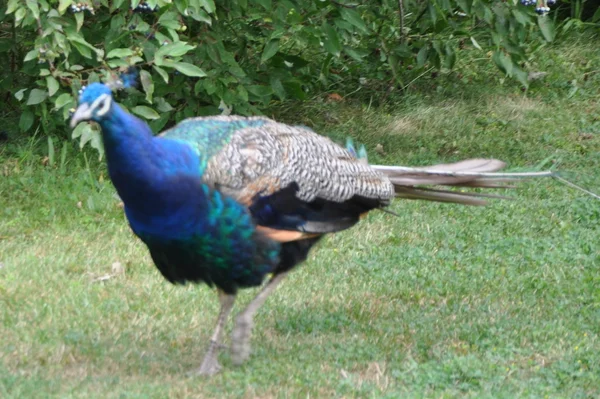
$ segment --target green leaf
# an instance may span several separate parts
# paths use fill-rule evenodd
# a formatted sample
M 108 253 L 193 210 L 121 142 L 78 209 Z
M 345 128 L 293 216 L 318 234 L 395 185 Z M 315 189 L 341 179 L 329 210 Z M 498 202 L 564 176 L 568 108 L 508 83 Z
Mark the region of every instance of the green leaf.
M 63 172 L 64 172 L 66 164 L 67 155 L 69 144 L 65 141 L 63 144 L 61 151 L 60 164 L 60 171 Z
M 201 22 L 205 23 L 209 25 L 212 25 L 212 19 L 206 11 L 202 9 L 191 7 L 188 10 L 189 15 L 195 20 Z
M 43 90 L 37 89 L 32 89 L 30 93 L 27 103 L 27 105 L 36 105 L 42 103 L 47 97 L 47 92 Z
M 128 66 L 129 65 L 126 61 L 119 58 L 117 60 L 116 58 L 108 61 L 107 62 L 111 69 L 112 68 L 118 68 L 122 67 L 124 68 Z
M 242 101 L 247 102 L 248 102 L 248 92 L 244 86 L 240 85 L 239 85 L 237 89 L 238 96 Z
M 57 110 L 62 108 L 70 102 L 72 102 L 72 98 L 71 94 L 67 93 L 64 93 L 57 97 L 55 101 L 55 109 Z
M 451 46 L 449 42 L 445 42 L 445 52 L 444 63 L 446 68 L 448 69 L 452 69 L 456 62 L 456 54 L 454 50 Z
M 286 96 L 286 92 L 284 87 L 280 79 L 276 77 L 272 77 L 270 80 L 271 86 L 274 92 L 282 101 L 285 100 Z
M 47 137 L 48 153 L 48 162 L 49 166 L 53 167 L 55 163 L 55 150 L 54 143 L 51 137 L 49 136 Z
M 348 55 L 354 59 L 359 62 L 363 62 L 366 55 L 367 54 L 365 54 L 350 47 L 345 46 L 347 47 L 344 47 L 344 52 Z
M 331 54 L 339 57 L 342 49 L 339 38 L 338 34 L 334 28 L 330 24 L 324 23 L 322 28 L 326 36 L 326 38 L 324 42 L 324 46 L 327 51 Z
M 183 74 L 187 76 L 194 77 L 205 77 L 206 73 L 200 68 L 192 64 L 182 62 L 178 62 L 173 65 L 173 67 Z
M 265 10 L 270 12 L 272 8 L 272 4 L 271 0 L 253 0 L 253 2 L 258 4 L 262 6 Z
M 120 8 L 125 1 L 126 0 L 113 0 L 110 8 L 111 12 L 116 10 L 116 9 Z
M 83 57 L 90 59 L 92 58 L 92 54 L 91 51 L 88 47 L 84 46 L 79 43 L 72 43 L 73 45 Z
M 18 8 L 15 13 L 15 21 L 17 25 L 22 21 L 26 14 L 26 9 L 24 8 Z
M 430 18 L 434 25 L 437 21 L 437 13 L 436 8 L 434 2 L 429 1 L 428 3 L 427 1 Z
M 261 58 L 261 63 L 263 63 L 274 56 L 278 51 L 279 49 L 279 40 L 271 40 L 265 45 Z
M 97 150 L 101 159 L 104 153 L 104 149 L 102 143 L 101 136 L 100 132 L 91 125 L 87 123 L 80 123 L 75 129 L 72 134 L 72 138 L 80 137 L 80 148 L 83 148 L 89 141 L 91 146 Z
M 132 112 L 147 119 L 151 120 L 158 119 L 160 116 L 156 111 L 149 107 L 145 106 L 137 106 L 132 108 Z
M 153 65 L 153 69 L 162 77 L 166 84 L 167 83 L 169 82 L 169 76 L 167 72 L 163 69 L 155 65 Z
M 67 9 L 72 3 L 73 5 L 73 0 L 60 0 L 58 10 L 61 15 L 63 15 Z
M 512 76 L 513 63 L 511 58 L 502 51 L 497 51 L 493 54 L 492 58 L 495 63 L 499 69 L 503 71 L 507 76 Z
M 23 97 L 24 99 L 24 93 L 29 89 L 21 89 L 15 93 L 15 97 L 18 101 L 22 101 Z
M 513 15 L 518 22 L 523 25 L 528 25 L 532 22 L 530 16 L 522 11 L 515 7 L 514 6 L 511 10 L 511 11 Z
M 340 13 L 342 18 L 365 33 L 369 32 L 368 28 L 362 19 L 359 13 L 353 9 L 347 8 L 341 8 Z
M 108 52 L 108 53 L 105 58 L 122 58 L 131 56 L 135 53 L 129 48 L 117 48 Z
M 249 92 L 259 97 L 264 97 L 273 94 L 273 90 L 270 86 L 257 85 L 246 86 L 248 92 Z
M 22 132 L 25 132 L 29 130 L 33 124 L 34 120 L 34 116 L 33 112 L 29 110 L 25 110 L 21 115 L 19 122 L 19 127 Z
M 173 11 L 168 11 L 161 15 L 158 21 L 159 26 L 169 29 L 177 30 L 180 26 L 179 16 L 175 10 L 171 10 Z M 183 12 L 186 6 L 180 10 Z
M 99 56 L 103 54 L 103 50 L 98 49 L 93 46 L 85 40 L 81 34 L 72 30 L 67 33 L 66 37 L 80 53 L 83 56 L 87 58 L 91 58 L 91 49 Z
M 87 131 L 91 130 L 91 125 L 88 123 L 80 123 L 73 129 L 72 134 L 70 138 L 75 139 L 86 134 Z
M 34 50 L 29 51 L 26 55 L 23 61 L 26 62 L 37 58 L 38 57 L 39 51 L 38 49 L 34 49 Z
M 26 2 L 27 6 L 30 10 L 32 12 L 33 16 L 35 19 L 39 19 L 40 15 L 40 13 L 39 8 L 37 0 L 27 0 Z
M 214 13 L 216 9 L 215 4 L 213 0 L 198 0 L 200 1 L 200 5 L 209 13 Z
M 591 21 L 594 23 L 596 23 L 600 21 L 600 6 L 593 15 Z
M 161 113 L 165 113 L 169 112 L 173 110 L 173 108 L 165 99 L 161 97 L 158 97 L 154 100 L 156 100 L 157 108 Z
M 429 48 L 427 45 L 424 45 L 419 51 L 417 55 L 417 65 L 418 67 L 422 67 L 426 62 L 428 58 Z
M 101 160 L 102 159 L 104 154 L 104 150 L 101 133 L 97 130 L 93 130 L 93 133 L 90 141 L 90 145 L 95 149 L 97 150 L 99 156 L 99 160 Z
M 539 17 L 538 18 L 538 24 L 543 35 L 546 41 L 551 42 L 554 40 L 556 33 L 554 24 L 552 20 L 546 16 L 541 16 Z
M 7 16 L 8 15 L 12 13 L 21 5 L 19 0 L 9 0 L 8 5 L 6 12 Z
M 145 93 L 146 93 L 146 100 L 150 103 L 152 103 L 152 98 L 154 91 L 154 83 L 151 74 L 145 70 L 141 70 L 140 73 L 140 80 Z
M 295 98 L 300 100 L 304 100 L 306 97 L 306 92 L 303 90 L 302 85 L 299 81 L 288 81 L 284 83 L 285 90 L 286 88 L 286 93 L 287 93 Z
M 519 68 L 517 65 L 513 65 L 513 74 L 516 79 L 525 87 L 529 87 L 528 73 Z
M 171 43 L 164 46 L 158 49 L 154 55 L 155 58 L 174 57 L 180 57 L 183 55 L 187 54 L 187 52 L 197 47 L 191 46 L 185 42 L 174 42 L 176 43 Z
M 48 76 L 47 75 L 46 80 L 48 91 L 48 96 L 51 97 L 57 92 L 59 88 L 59 84 L 57 80 L 52 76 Z
M 471 6 L 472 0 L 471 1 L 467 0 L 457 0 L 457 3 L 459 6 L 465 13 L 470 14 L 471 12 Z
M 217 91 L 217 85 L 215 81 L 211 79 L 207 79 L 203 81 L 203 85 L 202 86 L 208 95 L 211 95 L 216 93 Z
M 470 38 L 473 45 L 476 49 L 481 50 L 482 50 L 482 48 L 479 44 L 474 37 L 471 36 Z
M 76 30 L 79 32 L 84 22 L 84 12 L 80 12 L 75 14 L 76 26 Z

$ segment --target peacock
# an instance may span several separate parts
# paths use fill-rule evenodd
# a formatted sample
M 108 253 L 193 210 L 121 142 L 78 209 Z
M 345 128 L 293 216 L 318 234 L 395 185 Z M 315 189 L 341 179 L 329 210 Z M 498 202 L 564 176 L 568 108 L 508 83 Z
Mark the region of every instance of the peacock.
M 489 194 L 449 190 L 457 186 L 491 188 L 506 186 L 507 174 L 492 173 L 504 167 L 506 163 L 493 159 L 474 159 L 422 169 L 393 166 L 369 165 L 363 148 L 356 150 L 353 143 L 342 146 L 304 126 L 290 126 L 262 116 L 247 117 L 230 115 L 188 118 L 156 136 L 145 122 L 129 113 L 115 101 L 109 84 L 93 83 L 80 91 L 77 108 L 71 116 L 71 128 L 84 121 L 95 121 L 101 127 L 109 176 L 124 204 L 124 211 L 133 232 L 147 247 L 154 263 L 164 278 L 174 284 L 203 283 L 216 288 L 220 304 L 216 325 L 201 366 L 192 373 L 210 376 L 222 369 L 217 359 L 224 328 L 239 289 L 263 286 L 247 307 L 238 314 L 233 329 L 231 346 L 232 364 L 239 365 L 249 358 L 254 315 L 290 271 L 306 259 L 310 250 L 325 235 L 350 228 L 371 210 L 384 210 L 396 198 L 418 199 L 472 205 L 484 205 Z

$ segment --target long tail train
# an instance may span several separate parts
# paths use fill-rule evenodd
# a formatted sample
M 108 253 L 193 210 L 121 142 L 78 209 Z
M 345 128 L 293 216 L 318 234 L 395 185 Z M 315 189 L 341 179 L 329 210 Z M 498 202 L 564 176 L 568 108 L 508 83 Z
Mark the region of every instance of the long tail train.
M 431 187 L 433 186 L 483 188 L 512 188 L 516 186 L 508 184 L 524 178 L 553 176 L 553 172 L 507 173 L 496 172 L 506 166 L 504 162 L 493 159 L 470 159 L 450 164 L 438 164 L 421 168 L 415 168 L 399 166 L 370 165 L 375 169 L 386 175 L 395 187 L 396 197 L 401 198 L 456 203 L 468 205 L 484 205 L 488 203 L 482 198 L 496 198 L 509 199 L 509 197 L 494 194 L 478 192 L 459 191 Z

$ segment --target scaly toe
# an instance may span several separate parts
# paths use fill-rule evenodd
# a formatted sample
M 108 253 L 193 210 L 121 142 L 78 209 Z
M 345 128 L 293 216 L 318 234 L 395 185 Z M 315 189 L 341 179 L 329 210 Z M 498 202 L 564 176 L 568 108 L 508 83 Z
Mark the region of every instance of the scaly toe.
M 203 362 L 200 368 L 189 371 L 187 374 L 188 377 L 201 376 L 212 376 L 220 372 L 221 368 L 222 368 L 218 361 L 214 360 L 215 361 Z

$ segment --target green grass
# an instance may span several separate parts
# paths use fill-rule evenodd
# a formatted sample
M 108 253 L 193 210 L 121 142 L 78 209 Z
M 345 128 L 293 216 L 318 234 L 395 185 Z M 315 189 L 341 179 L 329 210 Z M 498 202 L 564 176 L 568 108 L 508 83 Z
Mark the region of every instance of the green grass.
M 220 354 L 225 371 L 212 379 L 187 378 L 184 373 L 200 364 L 217 312 L 216 295 L 204 286 L 173 287 L 159 275 L 142 244 L 131 234 L 102 165 L 88 161 L 70 144 L 66 165 L 43 166 L 43 144 L 0 146 L 0 398 L 46 398 L 355 397 L 590 398 L 600 396 L 600 202 L 549 179 L 524 183 L 513 194 L 515 201 L 494 201 L 489 207 L 479 208 L 398 200 L 392 208 L 400 217 L 374 212 L 358 227 L 326 239 L 267 302 L 257 317 L 251 359 L 243 368 L 232 367 L 227 351 Z M 280 119 L 305 123 L 339 140 L 349 135 L 367 144 L 373 162 L 422 165 L 476 156 L 493 156 L 508 161 L 510 170 L 557 168 L 579 184 L 600 192 L 600 76 L 584 73 L 600 69 L 597 46 L 583 42 L 546 50 L 537 67 L 550 74 L 524 94 L 513 83 L 498 84 L 496 72 L 483 65 L 446 76 L 425 80 L 391 106 L 376 109 L 365 104 L 315 102 L 293 111 L 275 110 Z M 97 279 L 111 273 L 114 262 L 122 263 L 125 272 L 103 281 Z M 256 291 L 243 292 L 236 309 L 247 302 Z M 381 143 L 383 155 L 373 149 Z

